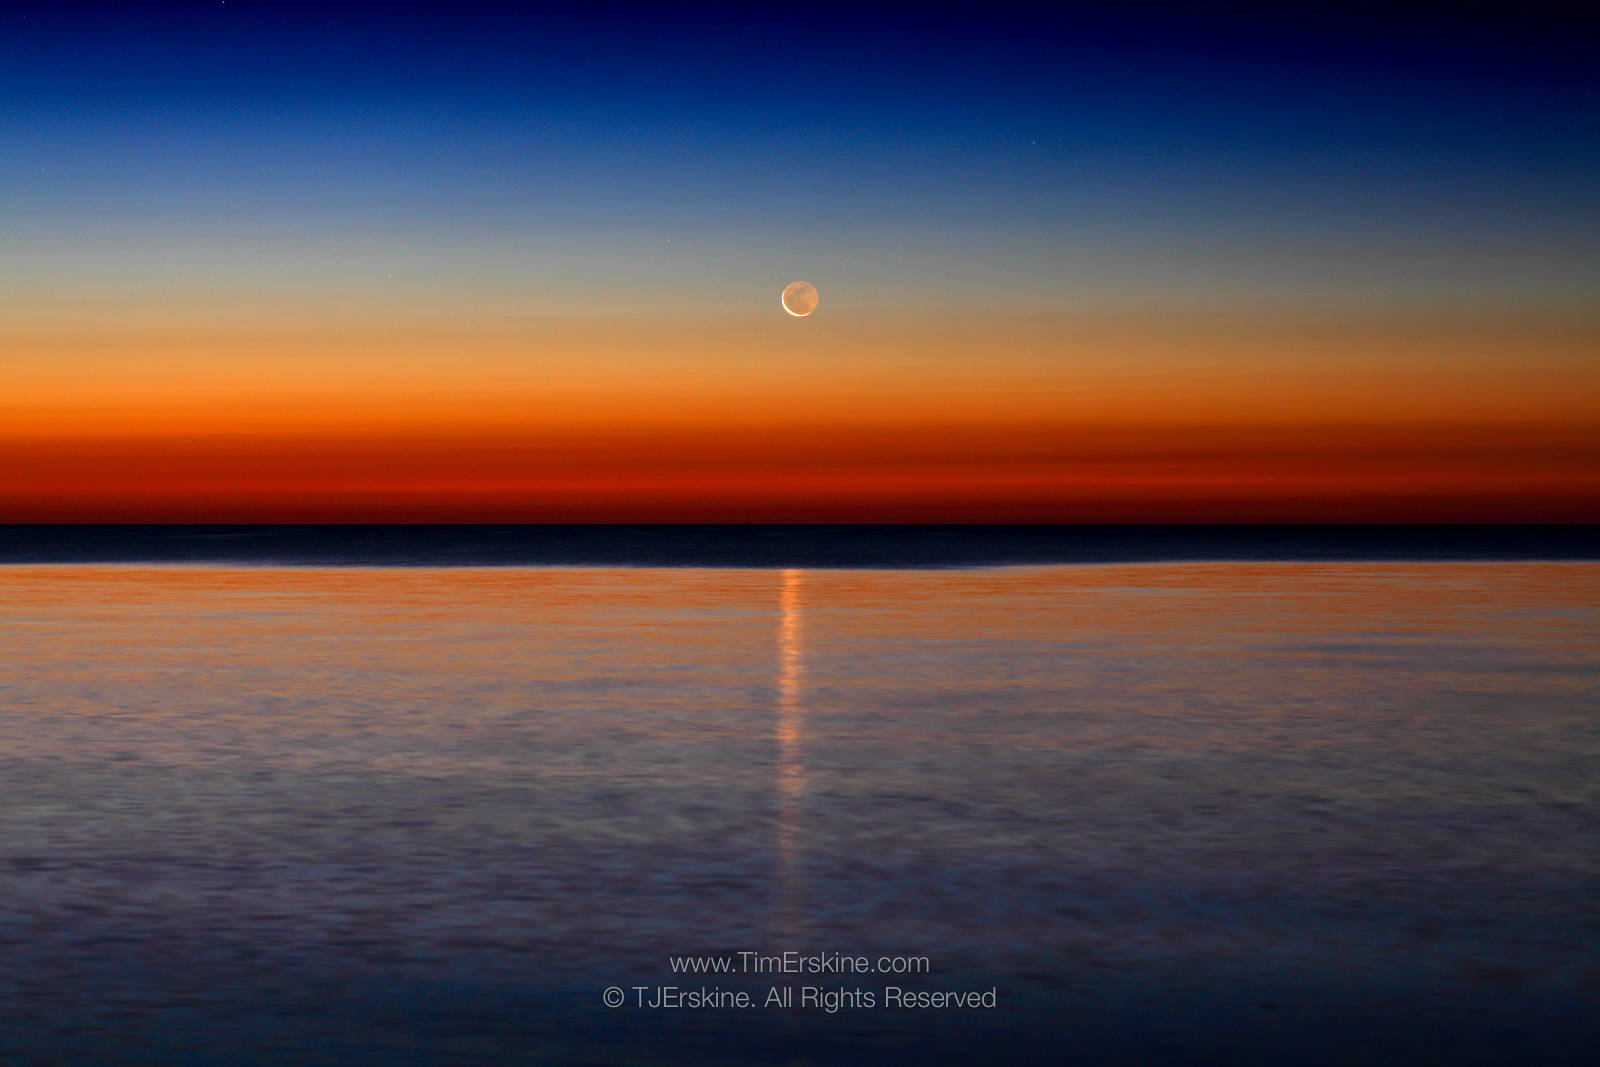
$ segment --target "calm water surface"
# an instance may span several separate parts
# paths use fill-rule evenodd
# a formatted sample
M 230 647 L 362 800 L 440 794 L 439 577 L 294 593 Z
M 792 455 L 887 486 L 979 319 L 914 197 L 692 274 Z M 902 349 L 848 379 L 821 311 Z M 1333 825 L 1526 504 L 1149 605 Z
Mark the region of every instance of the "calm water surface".
M 818 1062 L 903 1060 L 1277 1062 L 1588 1062 L 1600 1030 L 1600 564 L 1271 564 L 1227 563 L 912 571 L 625 569 L 329 569 L 199 566 L 17 566 L 0 568 L 0 1058 L 44 1062 Z M 812 983 L 841 988 L 996 989 L 995 1010 L 608 1010 L 606 986 L 707 985 L 755 991 Z M 927 956 L 923 978 L 740 976 L 708 983 L 671 974 L 668 956 L 746 950 Z

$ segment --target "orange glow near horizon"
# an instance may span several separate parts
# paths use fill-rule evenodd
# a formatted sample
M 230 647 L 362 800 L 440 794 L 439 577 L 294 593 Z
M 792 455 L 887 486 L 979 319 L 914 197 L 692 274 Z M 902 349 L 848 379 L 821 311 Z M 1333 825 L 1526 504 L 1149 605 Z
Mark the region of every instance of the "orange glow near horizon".
M 871 315 L 845 312 L 802 322 L 682 317 L 454 320 L 422 313 L 379 326 L 346 320 L 108 318 L 69 325 L 38 317 L 19 326 L 0 408 L 0 521 L 1600 521 L 1600 320 L 1575 316 L 1164 314 Z

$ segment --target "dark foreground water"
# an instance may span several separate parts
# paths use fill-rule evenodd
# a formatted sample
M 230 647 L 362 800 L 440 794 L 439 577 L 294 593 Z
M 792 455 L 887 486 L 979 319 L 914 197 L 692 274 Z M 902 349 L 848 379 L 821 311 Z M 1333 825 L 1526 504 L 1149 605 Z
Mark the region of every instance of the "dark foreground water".
M 921 570 L 498 568 L 428 569 L 106 565 L 0 566 L 0 1061 L 95 1063 L 1593 1062 L 1600 1018 L 1600 563 L 1255 563 L 1251 562 Z M 927 974 L 673 975 L 669 957 L 786 951 L 927 959 Z M 754 1008 L 672 1009 L 638 1004 L 669 985 L 751 995 Z M 995 1006 L 907 1008 L 884 1003 L 888 989 L 994 991 Z M 836 1012 L 802 1005 L 805 986 L 851 994 Z

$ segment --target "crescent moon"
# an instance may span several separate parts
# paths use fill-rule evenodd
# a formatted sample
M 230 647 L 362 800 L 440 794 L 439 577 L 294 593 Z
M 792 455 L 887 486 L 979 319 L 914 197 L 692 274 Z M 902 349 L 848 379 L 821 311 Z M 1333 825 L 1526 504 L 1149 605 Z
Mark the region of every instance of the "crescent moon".
M 785 312 L 793 317 L 800 318 L 807 317 L 815 311 L 819 303 L 819 297 L 815 286 L 806 281 L 795 281 L 786 286 L 780 296 L 780 304 Z

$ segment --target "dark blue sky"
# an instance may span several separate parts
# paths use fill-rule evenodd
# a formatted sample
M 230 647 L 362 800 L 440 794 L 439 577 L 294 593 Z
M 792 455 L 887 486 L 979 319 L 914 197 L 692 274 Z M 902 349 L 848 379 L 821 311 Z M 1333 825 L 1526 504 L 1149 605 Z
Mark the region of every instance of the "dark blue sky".
M 953 17 L 928 9 L 797 5 L 648 13 L 589 5 L 557 16 L 507 5 L 288 5 L 232 0 L 108 11 L 89 4 L 8 4 L 0 17 L 0 202 L 13 236 L 0 251 L 0 282 L 33 292 L 326 286 L 384 271 L 422 288 L 480 292 L 539 283 L 555 304 L 606 308 L 661 275 L 670 302 L 718 308 L 748 271 L 829 274 L 864 304 L 914 304 L 931 287 L 952 287 L 980 306 L 1173 302 L 1586 301 L 1600 279 L 1600 108 L 1592 26 L 1530 16 L 1481 22 L 1404 16 L 1076 14 L 994 5 Z

